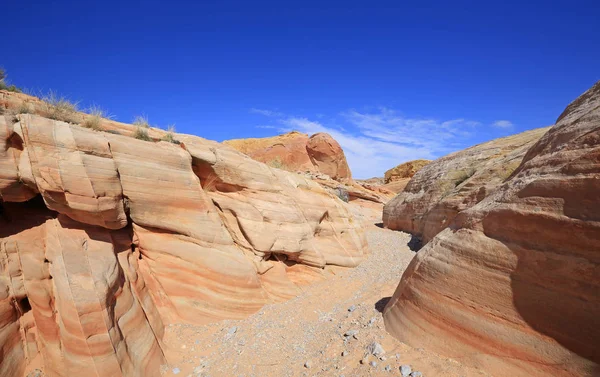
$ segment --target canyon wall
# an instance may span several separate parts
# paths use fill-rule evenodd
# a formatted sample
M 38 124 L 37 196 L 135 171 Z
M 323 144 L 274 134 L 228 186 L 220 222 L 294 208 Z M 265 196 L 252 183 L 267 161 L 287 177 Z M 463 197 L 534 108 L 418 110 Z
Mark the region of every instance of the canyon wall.
M 384 310 L 386 329 L 399 339 L 411 345 L 417 345 L 481 368 L 496 376 L 600 376 L 600 183 L 600 81 L 566 108 L 555 125 L 528 150 L 518 167 L 497 190 L 474 206 L 459 213 L 452 222 L 419 251 L 405 272 L 396 291 Z
M 126 135 L 136 128 L 112 122 L 106 133 L 30 114 L 0 116 L 0 288 L 0 376 L 22 376 L 34 365 L 42 365 L 47 376 L 160 376 L 159 367 L 164 362 L 163 327 L 172 322 L 205 323 L 227 318 L 242 318 L 260 309 L 264 304 L 293 298 L 301 285 L 321 274 L 326 265 L 354 267 L 364 259 L 368 250 L 364 234 L 341 201 L 307 178 L 264 165 L 229 147 L 194 136 L 175 134 L 176 143 L 137 140 Z M 165 132 L 149 130 L 151 135 Z
M 383 213 L 383 225 L 390 229 L 408 232 L 421 239 L 425 243 L 432 239 L 435 235 L 448 226 L 458 213 L 476 204 L 492 193 L 510 176 L 519 165 L 528 149 L 546 133 L 549 128 L 540 128 L 477 145 L 430 162 L 415 173 L 402 192 L 385 205 Z

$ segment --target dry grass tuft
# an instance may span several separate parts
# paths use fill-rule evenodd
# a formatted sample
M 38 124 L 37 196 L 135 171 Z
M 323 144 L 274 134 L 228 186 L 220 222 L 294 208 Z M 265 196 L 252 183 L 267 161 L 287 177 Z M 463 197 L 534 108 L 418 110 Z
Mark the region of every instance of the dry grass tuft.
M 163 136 L 161 140 L 164 141 L 176 144 L 180 144 L 180 142 L 174 138 L 175 128 L 175 126 L 173 125 L 169 125 L 167 128 L 167 133 Z
M 106 113 L 103 109 L 96 105 L 92 105 L 87 111 L 88 115 L 81 125 L 84 127 L 97 131 L 102 131 L 103 129 L 101 125 L 103 119 L 109 119 L 112 117 Z
M 76 114 L 78 110 L 76 102 L 72 102 L 66 98 L 58 95 L 53 91 L 50 91 L 41 98 L 45 105 L 44 114 L 47 117 L 51 119 L 72 123 L 76 123 Z
M 148 133 L 145 127 L 141 126 L 138 126 L 135 131 L 133 135 L 134 138 L 145 141 L 153 141 L 153 139 L 149 137 Z
M 132 124 L 143 128 L 148 128 L 150 127 L 148 119 L 148 117 L 144 115 L 140 115 L 135 117 Z

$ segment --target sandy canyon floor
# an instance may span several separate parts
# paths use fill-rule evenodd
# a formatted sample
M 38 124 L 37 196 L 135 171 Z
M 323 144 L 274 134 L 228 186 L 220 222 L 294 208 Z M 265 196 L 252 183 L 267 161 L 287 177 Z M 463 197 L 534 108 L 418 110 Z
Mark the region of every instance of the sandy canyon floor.
M 330 269 L 326 271 L 327 277 L 314 284 L 304 287 L 301 294 L 287 302 L 265 306 L 262 310 L 243 320 L 229 320 L 203 326 L 183 325 L 170 325 L 166 332 L 167 358 L 171 364 L 163 366 L 163 375 L 180 377 L 229 376 L 259 377 L 264 376 L 400 376 L 400 366 L 407 365 L 424 376 L 467 377 L 488 376 L 485 372 L 463 366 L 459 362 L 432 353 L 422 348 L 413 348 L 396 340 L 385 331 L 382 315 L 383 308 L 393 293 L 403 272 L 415 254 L 407 245 L 411 239 L 410 234 L 379 228 L 381 210 L 352 205 L 352 212 L 364 223 L 371 252 L 367 260 L 355 269 Z M 380 344 L 386 353 L 377 358 L 368 352 L 368 346 L 376 342 Z

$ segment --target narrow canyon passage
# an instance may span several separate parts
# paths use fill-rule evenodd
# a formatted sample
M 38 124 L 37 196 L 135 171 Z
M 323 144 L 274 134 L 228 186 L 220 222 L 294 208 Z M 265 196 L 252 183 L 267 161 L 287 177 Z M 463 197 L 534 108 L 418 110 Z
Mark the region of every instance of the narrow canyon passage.
M 167 327 L 166 336 L 168 365 L 163 366 L 163 376 L 336 376 L 379 376 L 400 375 L 400 365 L 410 365 L 413 370 L 422 372 L 424 376 L 488 376 L 483 372 L 465 367 L 455 361 L 431 353 L 423 349 L 409 347 L 393 338 L 385 331 L 381 312 L 395 289 L 402 273 L 414 255 L 407 245 L 411 238 L 409 234 L 376 227 L 376 218 L 367 215 L 364 220 L 371 254 L 359 267 L 352 269 L 330 268 L 325 272 L 330 276 L 315 284 L 304 287 L 300 295 L 284 303 L 268 305 L 247 319 L 236 321 L 230 320 L 204 326 L 174 325 Z M 374 342 L 380 343 L 385 351 L 382 360 L 371 355 L 365 358 L 368 346 Z

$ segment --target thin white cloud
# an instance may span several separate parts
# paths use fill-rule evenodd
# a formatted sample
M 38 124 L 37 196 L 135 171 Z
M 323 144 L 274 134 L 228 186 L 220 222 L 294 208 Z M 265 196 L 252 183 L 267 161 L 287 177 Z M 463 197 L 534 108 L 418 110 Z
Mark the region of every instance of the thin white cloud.
M 514 125 L 511 121 L 507 120 L 498 120 L 491 124 L 495 127 L 504 128 L 512 128 Z
M 461 118 L 446 120 L 440 120 L 432 118 L 411 118 L 403 116 L 394 110 L 383 107 L 375 111 L 363 112 L 352 110 L 341 113 L 340 119 L 324 121 L 322 117 L 317 121 L 304 117 L 292 116 L 265 110 L 253 109 L 253 113 L 259 113 L 272 118 L 281 126 L 277 127 L 277 132 L 288 132 L 294 130 L 310 134 L 324 132 L 329 134 L 340 143 L 344 151 L 354 178 L 366 178 L 383 175 L 385 171 L 403 162 L 416 159 L 434 159 L 472 144 L 470 140 L 477 131 L 481 123 L 471 120 Z
M 280 117 L 284 116 L 284 114 L 280 112 L 264 109 L 252 108 L 250 109 L 250 113 L 258 114 L 263 115 L 269 117 Z
M 254 127 L 257 127 L 255 128 L 268 129 L 277 129 L 277 127 L 272 125 L 259 125 Z

